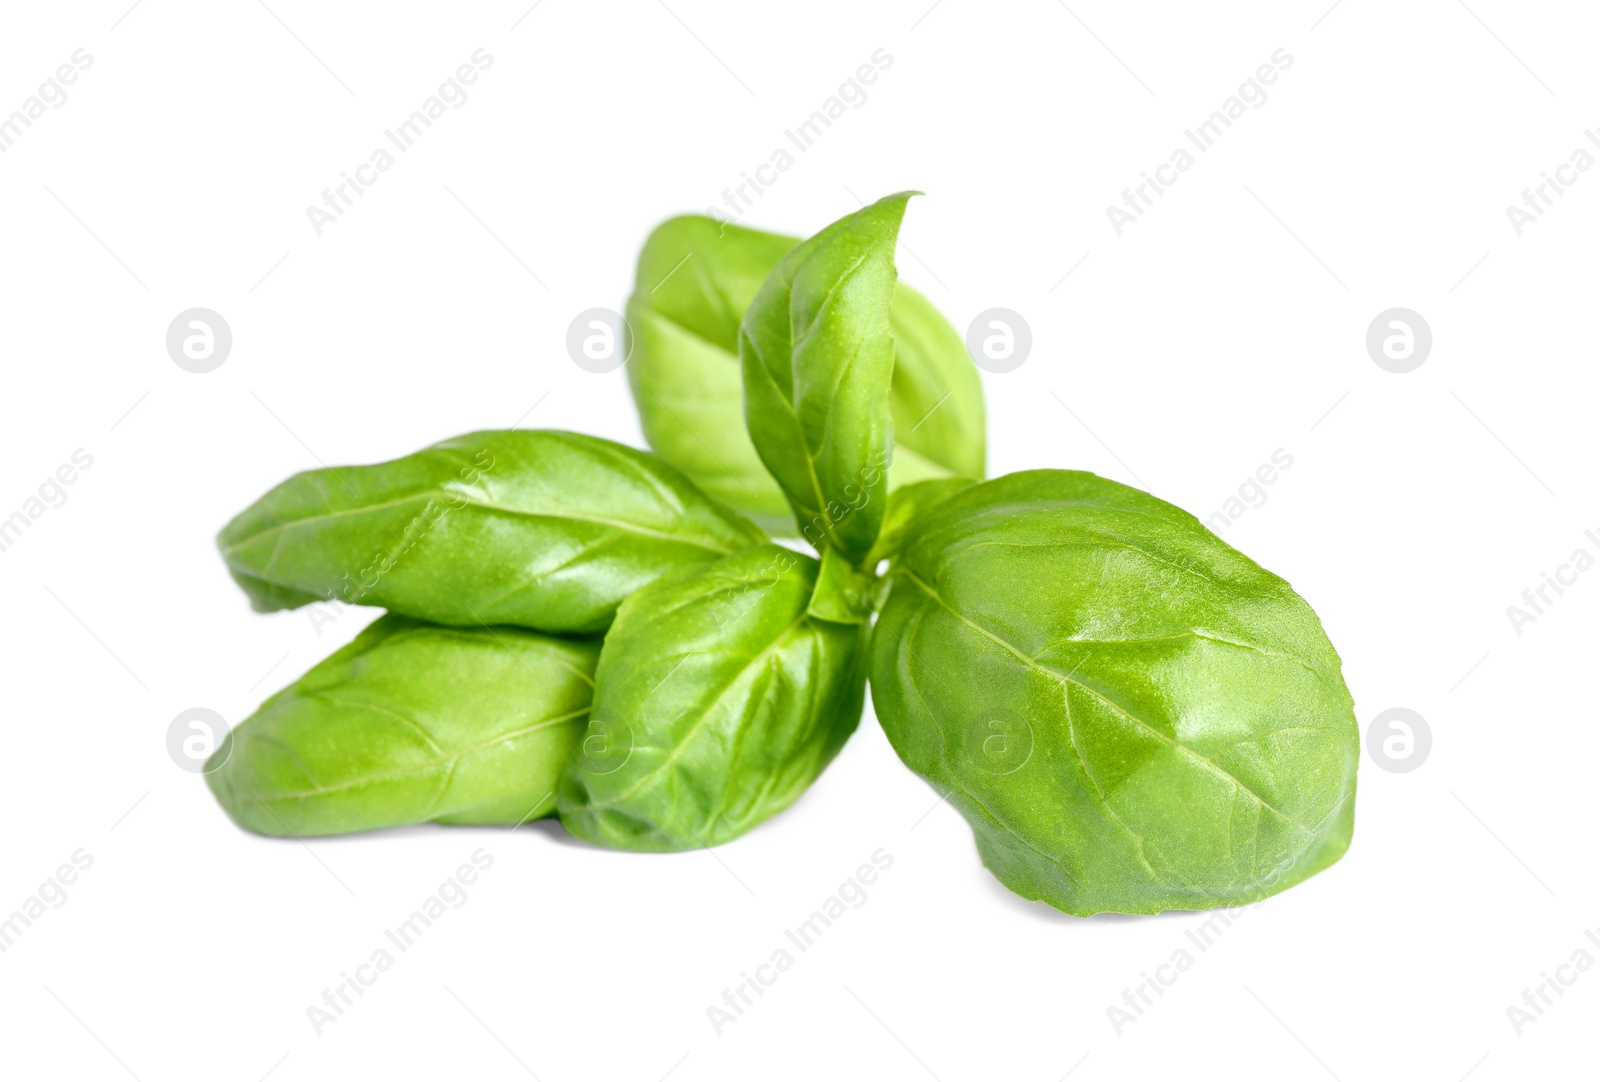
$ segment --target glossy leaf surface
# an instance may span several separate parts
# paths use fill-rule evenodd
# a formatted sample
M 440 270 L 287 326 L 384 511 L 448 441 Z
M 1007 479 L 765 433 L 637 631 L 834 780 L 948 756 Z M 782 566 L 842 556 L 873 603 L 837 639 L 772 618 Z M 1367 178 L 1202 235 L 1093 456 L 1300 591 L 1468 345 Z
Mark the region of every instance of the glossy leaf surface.
M 686 473 L 708 494 L 742 511 L 773 533 L 795 532 L 793 516 L 782 493 L 758 457 L 744 424 L 742 379 L 737 352 L 738 329 L 744 313 L 775 265 L 798 240 L 727 225 L 707 217 L 689 216 L 670 219 L 652 231 L 639 255 L 634 291 L 625 312 L 634 338 L 626 372 L 649 446 Z
M 807 611 L 816 618 L 839 623 L 862 624 L 869 620 L 886 594 L 886 582 L 870 573 L 857 570 L 835 549 L 827 547 L 823 551 L 816 584 Z
M 745 426 L 737 340 L 739 323 L 767 276 L 799 239 L 750 230 L 696 215 L 667 220 L 652 233 L 640 254 L 634 292 L 626 312 L 634 339 L 627 373 L 649 444 L 714 497 L 744 512 L 775 534 L 797 532 L 787 501 L 755 451 Z M 984 473 L 985 437 L 981 383 L 959 335 L 924 296 L 897 282 L 890 310 L 895 355 L 889 405 L 896 439 L 889 474 L 890 489 L 927 477 L 960 474 L 980 480 Z
M 599 642 L 558 639 L 517 628 L 451 629 L 387 615 L 264 704 L 232 733 L 231 747 L 215 755 L 223 762 L 206 777 L 219 803 L 242 827 L 261 834 L 302 836 L 346 833 L 426 822 L 511 825 L 553 812 L 560 775 L 580 741 L 591 702 Z
M 1046 470 L 1017 473 L 973 487 L 938 504 L 911 532 L 897 560 L 893 590 L 873 634 L 872 687 L 877 714 L 901 759 L 948 797 L 972 825 L 983 861 L 1011 890 L 1081 916 L 1105 910 L 1136 913 L 1245 904 L 1289 887 L 1340 859 L 1351 839 L 1359 738 L 1337 655 L 1309 606 L 1285 583 L 1218 539 L 1187 513 L 1137 490 L 1084 473 Z
M 580 838 L 619 849 L 665 851 L 712 846 L 732 839 L 790 805 L 824 769 L 857 726 L 863 704 L 867 625 L 819 621 L 806 612 L 818 575 L 819 561 L 772 544 L 753 546 L 715 564 L 660 580 L 628 598 L 606 637 L 596 676 L 595 710 L 581 748 L 564 774 L 559 807 L 565 828 Z
M 550 632 L 591 632 L 606 628 L 623 597 L 665 573 L 709 562 L 765 538 L 756 526 L 706 497 L 677 470 L 656 456 L 601 439 L 569 432 L 508 430 L 466 434 L 389 463 L 308 471 L 283 482 L 228 524 L 217 540 L 231 572 L 261 612 L 332 599 L 369 605 L 451 626 L 514 624 Z
M 911 192 L 885 198 L 830 225 L 785 255 L 748 309 L 741 325 L 739 349 L 744 376 L 746 423 L 759 456 L 784 491 L 803 536 L 816 547 L 833 546 L 853 562 L 865 557 L 877 535 L 887 494 L 887 468 L 892 457 L 892 425 L 888 402 L 895 357 L 889 312 L 897 277 L 894 258 L 899 229 Z
M 890 314 L 896 361 L 889 396 L 894 436 L 894 458 L 890 471 L 890 489 L 922 480 L 954 475 L 980 481 L 985 477 L 986 451 L 985 411 L 979 374 L 959 333 L 927 297 L 901 283 L 896 286 Z
M 891 493 L 884 521 L 867 563 L 874 566 L 882 560 L 891 560 L 896 557 L 918 521 L 929 512 L 932 507 L 944 499 L 973 485 L 974 481 L 964 477 L 948 477 L 921 481 L 898 489 Z

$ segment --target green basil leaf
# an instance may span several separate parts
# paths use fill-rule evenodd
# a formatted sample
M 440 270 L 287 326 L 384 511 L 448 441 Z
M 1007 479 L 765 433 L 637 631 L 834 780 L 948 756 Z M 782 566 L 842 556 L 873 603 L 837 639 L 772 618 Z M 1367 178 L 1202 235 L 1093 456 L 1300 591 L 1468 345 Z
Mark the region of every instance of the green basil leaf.
M 447 625 L 515 624 L 549 632 L 591 632 L 605 629 L 624 596 L 665 573 L 711 561 L 765 538 L 757 527 L 707 498 L 677 470 L 655 456 L 595 437 L 563 432 L 510 430 L 471 433 L 379 465 L 314 470 L 293 476 L 225 526 L 217 541 L 230 570 L 259 612 L 290 608 L 323 599 L 386 607 L 402 614 Z
M 895 558 L 918 520 L 935 505 L 947 497 L 972 486 L 976 482 L 964 477 L 950 477 L 921 481 L 892 491 L 879 536 L 865 563 L 874 567 L 882 560 Z
M 823 550 L 820 569 L 807 612 L 818 619 L 847 624 L 860 624 L 869 620 L 883 598 L 886 581 L 855 569 L 836 549 L 829 547 Z
M 1010 890 L 1080 916 L 1107 910 L 1134 913 L 1245 904 L 1283 890 L 1337 861 L 1351 841 L 1359 736 L 1339 660 L 1313 611 L 1289 586 L 1210 533 L 1193 516 L 1144 493 L 1086 473 L 1043 470 L 1012 474 L 951 496 L 919 520 L 900 555 L 890 596 L 873 634 L 872 683 L 875 711 L 898 754 L 967 817 L 985 863 Z
M 580 752 L 568 766 L 558 795 L 563 825 L 577 837 L 622 850 L 671 851 L 711 846 L 730 840 L 792 804 L 830 762 L 858 723 L 863 703 L 867 626 L 820 621 L 807 614 L 819 571 L 818 561 L 770 543 L 745 549 L 712 565 L 659 580 L 626 599 L 606 637 L 597 670 L 594 712 Z
M 286 689 L 273 696 L 233 732 L 208 765 L 207 781 L 222 808 L 242 827 L 261 834 L 287 836 L 338 834 L 432 821 L 453 824 L 513 824 L 554 812 L 554 790 L 583 733 L 591 701 L 598 642 L 556 639 L 517 628 L 451 629 L 386 615 Z
M 900 224 L 911 193 L 899 193 L 833 223 L 785 255 L 750 306 L 741 325 L 739 349 L 744 376 L 746 421 L 758 454 L 785 493 L 804 537 L 816 547 L 835 546 L 853 562 L 866 557 L 883 518 L 892 440 L 889 392 L 895 358 L 889 311 L 897 276 L 894 257 Z
M 692 215 L 661 222 L 642 248 L 626 318 L 634 336 L 627 371 L 645 436 L 655 450 L 707 492 L 776 533 L 797 532 L 789 503 L 757 454 L 744 425 L 744 393 L 739 365 L 739 321 L 779 261 L 799 240 Z M 894 337 L 894 374 L 890 382 L 890 410 L 896 434 L 889 487 L 957 473 L 981 481 L 984 470 L 984 402 L 977 372 L 959 335 L 927 298 L 903 283 L 896 283 L 889 318 Z
M 625 312 L 633 336 L 627 371 L 644 433 L 651 447 L 693 479 L 709 495 L 748 514 L 769 531 L 792 534 L 796 528 L 787 501 L 757 455 L 744 424 L 742 378 L 737 355 L 738 327 L 746 310 L 777 263 L 797 240 L 727 225 L 705 216 L 671 218 L 651 233 L 639 256 L 634 292 Z
M 634 335 L 627 372 L 645 437 L 656 451 L 717 499 L 745 513 L 768 530 L 793 536 L 797 529 L 789 504 L 757 454 L 744 425 L 744 386 L 739 368 L 739 322 L 781 257 L 801 241 L 690 214 L 657 226 L 640 253 L 626 319 Z M 894 374 L 890 381 L 890 413 L 897 437 L 890 469 L 890 490 L 918 480 L 955 474 L 981 481 L 984 474 L 984 391 L 962 338 L 926 297 L 899 281 L 890 305 L 890 326 L 894 336 Z
M 738 352 L 738 324 L 766 278 L 799 239 L 746 229 L 701 216 L 682 216 L 663 223 L 649 236 L 641 252 L 627 318 L 634 335 L 627 372 L 644 433 L 652 448 L 691 477 L 702 489 L 777 534 L 797 533 L 787 500 L 760 460 L 746 430 Z M 928 477 L 958 474 L 981 480 L 984 474 L 985 426 L 981 382 L 959 334 L 923 295 L 897 282 L 890 312 L 896 353 L 889 400 L 896 438 L 889 474 L 890 489 Z
M 979 375 L 960 334 L 928 299 L 905 285 L 896 286 L 890 318 L 895 347 L 895 364 L 890 403 L 895 437 L 894 459 L 890 472 L 890 489 L 923 480 L 954 475 L 980 481 L 985 477 L 986 459 L 985 409 Z

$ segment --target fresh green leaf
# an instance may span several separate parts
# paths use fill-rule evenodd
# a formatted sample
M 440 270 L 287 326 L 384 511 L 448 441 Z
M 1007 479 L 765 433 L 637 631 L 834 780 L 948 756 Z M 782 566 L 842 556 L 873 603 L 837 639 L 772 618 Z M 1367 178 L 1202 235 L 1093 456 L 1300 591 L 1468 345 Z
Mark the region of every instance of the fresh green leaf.
M 677 470 L 655 456 L 601 439 L 567 432 L 509 430 L 471 433 L 379 465 L 314 470 L 294 476 L 262 497 L 225 527 L 217 540 L 230 570 L 260 612 L 291 608 L 321 599 L 373 605 L 445 625 L 515 624 L 549 632 L 603 631 L 626 595 L 667 572 L 706 563 L 765 538 L 757 527 L 707 498 Z
M 824 548 L 816 584 L 807 611 L 818 619 L 841 623 L 859 624 L 869 620 L 882 600 L 884 581 L 854 568 L 835 548 Z
M 754 231 L 701 216 L 683 216 L 666 221 L 651 234 L 640 254 L 634 290 L 626 313 L 634 338 L 627 373 L 649 445 L 717 499 L 742 511 L 773 533 L 795 534 L 797 528 L 787 501 L 756 453 L 745 426 L 742 383 L 738 355 L 738 326 L 747 308 L 782 256 L 800 242 L 795 238 Z M 981 383 L 959 334 L 924 296 L 897 282 L 890 312 L 896 354 L 889 401 L 896 439 L 889 474 L 889 488 L 927 477 L 959 474 L 981 480 L 984 473 L 985 427 Z
M 743 550 L 716 563 L 662 579 L 627 598 L 605 640 L 596 675 L 595 710 L 579 753 L 568 766 L 558 795 L 562 822 L 572 834 L 598 844 L 628 850 L 669 851 L 713 846 L 734 838 L 790 805 L 825 768 L 857 725 L 863 704 L 867 625 L 821 621 L 807 614 L 818 576 L 818 560 L 765 543 Z
M 556 639 L 517 628 L 451 629 L 387 615 L 263 705 L 234 731 L 208 766 L 207 780 L 220 805 L 241 827 L 279 837 L 337 834 L 431 821 L 452 824 L 513 824 L 553 813 L 559 777 L 581 739 L 590 706 L 598 642 Z
M 964 477 L 949 477 L 922 481 L 899 488 L 891 493 L 884 521 L 877 540 L 864 564 L 874 567 L 882 560 L 891 560 L 896 556 L 918 519 L 945 498 L 972 486 L 976 482 Z
M 897 753 L 967 817 L 986 865 L 1013 891 L 1081 916 L 1107 910 L 1136 913 L 1245 904 L 1283 890 L 1339 860 L 1351 838 L 1359 737 L 1338 657 L 1309 606 L 1285 583 L 1218 539 L 1189 514 L 1144 493 L 1085 473 L 1043 470 L 1012 474 L 951 496 L 918 520 L 900 555 L 889 600 L 873 633 L 872 684 L 876 712 Z
M 653 231 L 640 253 L 634 289 L 625 313 L 633 338 L 627 371 L 644 433 L 652 448 L 691 477 L 709 495 L 744 512 L 774 533 L 793 533 L 796 527 L 786 499 L 759 459 L 744 425 L 742 378 L 737 355 L 738 328 L 743 315 L 777 262 L 798 241 L 722 223 L 707 217 L 689 216 L 670 219 Z
M 910 193 L 900 193 L 835 222 L 785 255 L 748 309 L 741 327 L 739 349 L 744 374 L 746 421 L 758 454 L 785 493 L 804 537 L 816 547 L 835 546 L 854 563 L 867 555 L 883 518 L 892 441 L 889 389 L 895 360 L 889 310 L 897 277 L 894 258 L 899 228 Z
M 986 457 L 985 411 L 979 374 L 959 333 L 925 296 L 900 283 L 896 288 L 890 316 L 896 354 L 890 401 L 895 443 L 894 458 L 890 471 L 890 489 L 917 481 L 954 475 L 980 481 L 985 477 Z

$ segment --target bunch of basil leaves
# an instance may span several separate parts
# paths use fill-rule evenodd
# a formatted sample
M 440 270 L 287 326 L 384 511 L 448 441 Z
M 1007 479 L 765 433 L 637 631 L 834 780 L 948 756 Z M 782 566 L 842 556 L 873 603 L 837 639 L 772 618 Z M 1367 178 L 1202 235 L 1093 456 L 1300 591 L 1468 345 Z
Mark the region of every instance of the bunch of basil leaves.
M 628 374 L 653 454 L 572 432 L 510 430 L 467 434 L 382 465 L 309 471 L 287 480 L 233 520 L 218 537 L 231 574 L 262 612 L 333 599 L 390 610 L 349 644 L 262 705 L 217 753 L 206 776 L 222 807 L 248 830 L 292 837 L 419 823 L 514 824 L 554 813 L 574 836 L 619 849 L 666 852 L 722 844 L 786 808 L 817 778 L 858 725 L 869 673 L 877 716 L 897 753 L 969 819 L 984 863 L 1013 891 L 1078 915 L 1252 903 L 1338 861 L 1351 837 L 1359 739 L 1339 660 L 1310 607 L 1285 583 L 1210 533 L 1192 516 L 1143 492 L 1082 472 L 1038 469 L 987 481 L 981 384 L 959 336 L 926 299 L 898 282 L 893 254 L 911 193 L 884 198 L 801 242 L 694 216 L 668 220 L 646 241 L 627 315 L 633 338 Z

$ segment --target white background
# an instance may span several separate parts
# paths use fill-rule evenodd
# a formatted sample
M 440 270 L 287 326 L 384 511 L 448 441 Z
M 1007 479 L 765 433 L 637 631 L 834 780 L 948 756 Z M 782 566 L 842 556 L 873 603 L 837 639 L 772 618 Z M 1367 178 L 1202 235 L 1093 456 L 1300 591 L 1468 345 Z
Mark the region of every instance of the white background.
M 703 1 L 381 4 L 115 2 L 6 6 L 0 18 L 0 115 L 18 106 L 79 47 L 94 57 L 76 85 L 1 155 L 4 402 L 0 518 L 12 513 L 79 447 L 94 463 L 0 560 L 5 709 L 0 915 L 19 904 L 79 848 L 94 864 L 0 959 L 0 1072 L 17 1077 L 627 1079 L 1299 1079 L 1592 1077 L 1600 972 L 1590 971 L 1519 1037 L 1506 1011 L 1600 927 L 1594 848 L 1596 571 L 1516 635 L 1505 610 L 1600 527 L 1594 484 L 1596 170 L 1517 236 L 1505 212 L 1600 127 L 1594 12 L 1576 3 L 1119 4 L 1038 0 L 754 5 Z M 212 547 L 216 529 L 283 476 L 317 464 L 378 461 L 476 427 L 560 426 L 641 443 L 623 374 L 580 371 L 562 345 L 574 314 L 626 298 L 638 244 L 660 218 L 714 204 L 880 47 L 893 66 L 749 211 L 753 226 L 805 234 L 883 194 L 915 186 L 899 266 L 960 327 L 994 305 L 1021 313 L 1035 342 L 1020 370 L 985 377 L 993 468 L 1080 467 L 1145 487 L 1207 519 L 1279 447 L 1294 464 L 1224 536 L 1302 591 L 1340 649 L 1362 730 L 1385 708 L 1411 707 L 1432 725 L 1433 753 L 1414 773 L 1385 773 L 1363 752 L 1355 841 L 1343 862 L 1246 914 L 1202 955 L 1184 937 L 1203 917 L 1073 919 L 1008 895 L 979 865 L 967 826 L 896 760 L 871 715 L 823 779 L 787 814 L 716 852 L 645 858 L 576 846 L 546 823 L 515 832 L 426 828 L 303 845 L 242 834 L 164 748 L 173 716 L 198 705 L 235 721 L 355 633 L 371 613 L 352 609 L 319 633 L 305 612 L 252 616 Z M 319 1037 L 305 1013 L 479 846 L 495 863 L 454 910 Z M 494 62 L 455 108 L 319 238 L 304 212 L 480 47 Z M 1280 47 L 1294 60 L 1255 107 L 1119 238 L 1105 212 Z M 705 1013 L 879 847 L 895 864 L 739 1021 L 717 1036 Z M 1380 371 L 1363 344 L 1372 317 L 1394 305 L 1416 309 L 1433 328 L 1433 354 L 1410 375 Z M 194 376 L 166 356 L 166 325 L 196 305 L 224 315 L 235 343 L 221 369 Z M 1106 1008 L 1184 945 L 1197 961 L 1137 1022 L 1116 1033 Z

